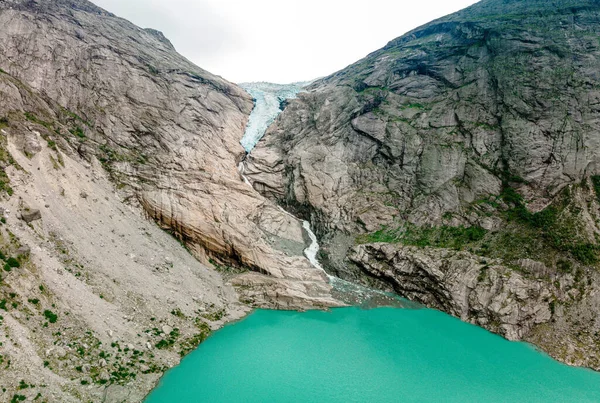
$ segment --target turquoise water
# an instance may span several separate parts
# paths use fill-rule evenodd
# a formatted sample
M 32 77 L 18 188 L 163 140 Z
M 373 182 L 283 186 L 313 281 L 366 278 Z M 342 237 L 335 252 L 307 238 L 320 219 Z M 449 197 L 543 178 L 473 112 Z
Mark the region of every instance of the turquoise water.
M 343 308 L 327 312 L 314 311 L 302 313 L 279 311 L 257 311 L 244 320 L 218 331 L 173 369 L 166 374 L 155 391 L 147 398 L 146 403 L 197 402 L 324 402 L 600 402 L 600 374 L 587 370 L 567 367 L 538 352 L 527 344 L 509 342 L 482 329 L 469 325 L 442 313 L 426 309 L 405 309 L 383 308 L 364 310 L 357 308 Z

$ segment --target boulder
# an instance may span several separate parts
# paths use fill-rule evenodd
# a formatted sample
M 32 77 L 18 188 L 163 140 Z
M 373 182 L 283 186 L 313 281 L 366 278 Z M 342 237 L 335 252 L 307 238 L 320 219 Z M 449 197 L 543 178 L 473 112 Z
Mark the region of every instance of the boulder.
M 34 221 L 39 220 L 42 218 L 41 211 L 37 209 L 29 209 L 21 211 L 21 219 L 27 223 L 30 223 Z

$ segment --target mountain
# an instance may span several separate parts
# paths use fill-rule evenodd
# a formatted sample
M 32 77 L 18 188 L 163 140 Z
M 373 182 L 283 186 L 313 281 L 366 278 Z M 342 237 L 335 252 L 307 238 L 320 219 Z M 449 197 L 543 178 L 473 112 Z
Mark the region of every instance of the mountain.
M 415 29 L 347 68 L 316 82 L 288 105 L 251 154 L 244 170 L 257 191 L 311 221 L 323 243 L 322 257 L 329 270 L 341 277 L 388 290 L 446 312 L 514 340 L 528 340 L 564 362 L 600 369 L 599 274 L 600 194 L 600 1 L 587 0 L 484 0 L 471 7 Z
M 326 277 L 302 255 L 307 243 L 300 223 L 246 185 L 236 167 L 246 153 L 239 143 L 254 105 L 251 96 L 237 86 L 192 64 L 178 53 L 160 31 L 138 27 L 83 0 L 1 0 L 0 5 L 0 229 L 0 256 L 4 269 L 0 275 L 0 401 L 38 398 L 42 401 L 141 401 L 166 369 L 175 365 L 213 330 L 246 314 L 252 306 L 300 309 L 341 305 L 331 296 Z

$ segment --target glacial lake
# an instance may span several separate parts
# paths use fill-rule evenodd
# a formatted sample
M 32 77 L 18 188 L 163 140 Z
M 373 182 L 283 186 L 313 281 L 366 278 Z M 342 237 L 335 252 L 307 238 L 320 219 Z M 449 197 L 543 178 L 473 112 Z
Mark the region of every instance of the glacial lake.
M 216 332 L 183 360 L 180 365 L 167 372 L 156 389 L 147 398 L 146 403 L 199 402 L 258 402 L 341 402 L 600 402 L 600 374 L 589 370 L 569 367 L 551 359 L 528 344 L 512 342 L 434 310 L 385 308 L 366 310 L 355 307 L 322 311 L 297 312 L 257 310 L 245 319 Z

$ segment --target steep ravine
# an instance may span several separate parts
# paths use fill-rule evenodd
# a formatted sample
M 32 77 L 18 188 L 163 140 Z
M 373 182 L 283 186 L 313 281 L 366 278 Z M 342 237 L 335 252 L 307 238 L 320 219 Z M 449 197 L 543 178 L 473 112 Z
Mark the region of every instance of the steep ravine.
M 287 85 L 275 84 L 262 82 L 242 84 L 254 97 L 255 106 L 250 117 L 246 131 L 241 141 L 247 151 L 247 155 L 237 167 L 244 183 L 253 188 L 253 185 L 246 175 L 246 162 L 256 144 L 264 135 L 268 128 L 284 109 L 288 102 L 293 99 L 302 91 L 306 84 L 300 84 L 296 83 Z M 317 237 L 313 231 L 310 222 L 299 218 L 279 206 L 280 211 L 290 218 L 293 223 L 302 225 L 306 247 L 303 252 L 311 265 L 325 276 L 332 287 L 332 295 L 346 304 L 375 306 L 379 305 L 408 307 L 408 301 L 402 300 L 384 292 L 340 279 L 327 273 L 318 260 L 320 248 Z

